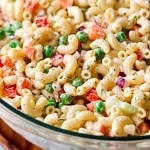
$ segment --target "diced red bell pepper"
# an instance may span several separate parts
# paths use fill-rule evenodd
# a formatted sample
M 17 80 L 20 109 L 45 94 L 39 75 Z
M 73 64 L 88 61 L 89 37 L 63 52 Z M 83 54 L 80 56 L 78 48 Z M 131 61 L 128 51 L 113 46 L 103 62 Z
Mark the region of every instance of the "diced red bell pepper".
M 34 20 L 36 21 L 34 21 L 38 28 L 39 27 L 48 27 L 49 26 L 49 22 L 47 17 L 45 16 L 40 16 L 42 17 L 38 17 Z
M 110 135 L 109 134 L 109 128 L 101 122 L 96 122 L 93 127 L 93 129 L 104 134 L 106 136 Z
M 108 127 L 107 127 L 102 124 L 100 126 L 100 132 L 104 134 L 106 136 L 110 135 L 109 134 L 109 130 Z
M 139 60 L 143 60 L 144 58 L 144 57 L 141 51 L 139 50 L 134 53 L 137 55 L 137 59 Z
M 66 8 L 73 5 L 73 0 L 59 0 L 60 4 L 63 9 L 67 9 Z
M 147 133 L 150 129 L 149 125 L 147 124 L 149 123 L 143 122 L 138 126 L 140 133 Z
M 21 90 L 27 88 L 28 89 L 32 89 L 32 85 L 29 79 L 27 78 L 22 78 L 24 79 L 18 80 L 17 85 L 17 90 L 19 94 L 21 94 Z
M 5 66 L 9 67 L 13 67 L 14 65 L 14 64 L 11 59 L 7 56 L 3 57 L 1 57 L 1 63 Z
M 4 86 L 3 92 L 4 90 L 4 95 L 10 98 L 16 98 L 14 97 L 18 94 L 17 93 L 16 85 L 13 85 L 9 86 Z
M 104 28 L 99 25 L 95 23 L 93 23 L 90 28 L 89 33 L 89 39 L 91 40 L 95 40 L 100 38 L 104 38 L 106 34 L 105 33 Z
M 86 96 L 86 99 L 89 101 L 95 101 L 100 99 L 100 97 L 99 97 L 95 88 L 93 88 L 89 91 L 88 92 Z
M 9 69 L 5 70 L 4 68 L 2 75 L 4 77 L 14 75 L 14 73 L 13 69 Z
M 36 13 L 40 6 L 40 4 L 38 0 L 24 0 L 24 6 L 26 10 L 32 14 Z
M 35 48 L 33 47 L 26 47 L 25 46 L 24 51 L 26 55 L 29 59 L 33 60 L 35 55 Z
M 1 59 L 0 60 L 0 67 L 3 67 L 4 66 Z

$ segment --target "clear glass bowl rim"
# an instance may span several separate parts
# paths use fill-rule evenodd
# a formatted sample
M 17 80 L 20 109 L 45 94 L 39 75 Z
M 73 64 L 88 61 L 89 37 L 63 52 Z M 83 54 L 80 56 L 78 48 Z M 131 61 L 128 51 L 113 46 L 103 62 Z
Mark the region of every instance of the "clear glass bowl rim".
M 69 135 L 73 136 L 88 139 L 86 138 L 93 140 L 93 139 L 97 140 L 110 141 L 117 141 L 115 142 L 124 141 L 137 141 L 150 139 L 150 135 L 135 136 L 121 137 L 116 137 L 100 136 L 92 135 L 88 134 L 84 134 L 80 133 L 67 130 L 62 129 L 51 125 L 46 124 L 31 117 L 30 116 L 19 111 L 9 104 L 0 98 L 0 104 L 1 104 L 5 107 L 10 110 L 18 116 L 23 118 L 24 119 L 33 123 L 34 124 L 38 125 L 40 128 L 40 126 L 46 128 L 50 130 L 54 130 L 53 131 L 67 135 Z

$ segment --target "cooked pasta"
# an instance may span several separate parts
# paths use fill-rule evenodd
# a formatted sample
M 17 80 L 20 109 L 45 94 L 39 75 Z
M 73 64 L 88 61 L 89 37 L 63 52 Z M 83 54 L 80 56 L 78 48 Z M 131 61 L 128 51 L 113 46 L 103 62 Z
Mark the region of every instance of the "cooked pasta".
M 0 0 L 0 9 L 4 19 L 0 20 L 0 98 L 7 102 L 20 111 L 44 123 L 64 129 L 85 134 L 91 134 L 99 136 L 123 136 L 146 135 L 150 133 L 150 36 L 150 1 L 146 0 L 56 0 Z

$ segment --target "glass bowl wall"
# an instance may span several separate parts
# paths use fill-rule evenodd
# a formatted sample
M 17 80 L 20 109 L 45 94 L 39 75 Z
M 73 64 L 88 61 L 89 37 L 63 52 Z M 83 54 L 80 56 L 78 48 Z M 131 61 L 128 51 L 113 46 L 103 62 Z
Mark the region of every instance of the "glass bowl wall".
M 10 127 L 23 136 L 29 141 L 37 145 L 45 150 L 54 150 L 58 149 L 65 150 L 91 150 L 95 149 L 102 150 L 133 150 L 150 150 L 150 135 L 142 136 L 120 137 L 108 137 L 91 135 L 83 134 L 65 130 L 52 126 L 48 125 L 44 123 L 34 119 L 27 115 L 20 112 L 2 100 L 0 100 L 0 118 L 4 120 Z

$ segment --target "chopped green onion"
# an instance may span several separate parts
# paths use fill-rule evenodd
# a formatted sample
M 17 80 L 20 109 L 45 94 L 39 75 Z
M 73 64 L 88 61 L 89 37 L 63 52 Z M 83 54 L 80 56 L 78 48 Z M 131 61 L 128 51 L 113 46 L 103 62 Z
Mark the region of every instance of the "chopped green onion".
M 81 10 L 83 14 L 84 16 L 87 10 L 86 8 L 81 8 Z
M 105 106 L 104 102 L 100 101 L 99 101 L 95 103 L 95 107 L 94 107 L 96 112 L 99 113 L 103 112 L 105 110 Z
M 45 69 L 44 69 L 43 73 L 46 73 L 46 75 L 49 71 L 49 69 L 47 68 Z
M 82 80 L 80 78 L 76 78 L 72 81 L 72 85 L 77 88 L 78 86 L 82 85 Z
M 0 40 L 4 39 L 6 36 L 4 29 L 0 29 Z
M 45 85 L 45 90 L 50 93 L 52 93 L 54 90 L 52 86 L 52 83 L 49 83 Z
M 82 32 L 78 32 L 77 35 L 78 40 L 83 43 L 87 42 L 88 38 L 88 34 L 84 32 L 80 31 Z
M 102 48 L 99 47 L 95 49 L 95 54 L 96 60 L 102 60 L 104 58 L 105 54 Z
M 65 93 L 64 93 L 60 95 L 60 99 L 61 101 L 64 105 L 68 105 L 71 104 L 72 100 L 72 98 L 69 94 Z
M 46 45 L 44 48 L 43 54 L 45 58 L 51 57 L 54 51 L 54 47 L 50 46 L 51 45 Z
M 120 42 L 122 42 L 126 40 L 126 36 L 124 32 L 122 31 L 118 32 L 116 35 L 116 39 Z
M 57 103 L 56 103 L 55 99 L 51 98 L 49 99 L 48 100 L 48 101 L 46 105 L 47 106 L 52 106 L 56 107 Z
M 61 37 L 60 35 L 59 41 L 59 45 L 66 45 L 68 42 L 68 36 L 66 35 L 62 35 Z
M 134 15 L 133 17 L 132 15 L 131 22 L 134 26 L 137 22 L 138 18 L 138 17 L 139 16 Z

